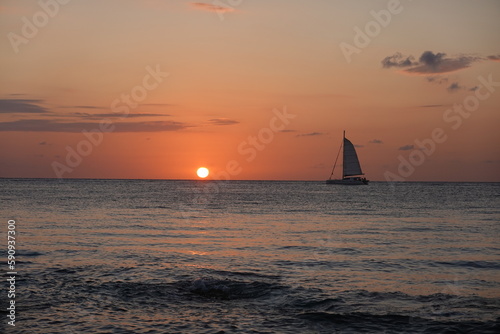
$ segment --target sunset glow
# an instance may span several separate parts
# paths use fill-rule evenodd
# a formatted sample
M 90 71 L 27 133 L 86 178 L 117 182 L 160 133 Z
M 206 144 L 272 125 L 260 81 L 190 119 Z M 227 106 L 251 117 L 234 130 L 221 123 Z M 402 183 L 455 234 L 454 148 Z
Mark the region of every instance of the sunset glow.
M 227 172 L 227 164 L 238 166 L 239 173 L 229 174 L 231 179 L 323 180 L 329 176 L 344 130 L 356 146 L 363 170 L 370 180 L 445 181 L 500 181 L 500 132 L 496 130 L 500 121 L 500 51 L 498 35 L 500 28 L 500 2 L 496 1 L 417 1 L 221 1 L 216 3 L 193 1 L 48 1 L 53 7 L 41 6 L 38 1 L 4 1 L 0 7 L 1 50 L 0 110 L 0 177 L 192 179 L 192 167 L 200 158 L 213 168 L 214 175 Z

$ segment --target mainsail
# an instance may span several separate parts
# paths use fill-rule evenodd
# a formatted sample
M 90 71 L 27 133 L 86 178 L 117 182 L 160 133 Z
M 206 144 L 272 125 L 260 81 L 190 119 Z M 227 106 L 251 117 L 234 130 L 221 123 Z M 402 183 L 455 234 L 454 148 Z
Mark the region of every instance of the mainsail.
M 354 145 L 347 139 L 344 136 L 344 140 L 343 144 L 344 148 L 343 153 L 343 177 L 350 176 L 359 175 L 363 175 Z
M 357 154 L 354 146 L 349 140 L 345 138 L 345 132 L 344 130 L 343 140 L 335 161 L 330 177 L 326 182 L 326 184 L 353 185 L 367 185 L 369 181 L 365 177 L 361 177 L 361 175 L 364 175 L 361 169 Z M 341 152 L 343 152 L 343 164 L 342 179 L 332 179 L 333 174 L 339 157 Z

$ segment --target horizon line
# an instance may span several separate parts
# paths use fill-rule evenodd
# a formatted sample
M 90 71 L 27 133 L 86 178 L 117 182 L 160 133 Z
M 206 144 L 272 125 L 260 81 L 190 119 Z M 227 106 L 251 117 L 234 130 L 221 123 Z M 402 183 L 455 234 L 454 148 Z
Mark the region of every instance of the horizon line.
M 68 178 L 46 177 L 0 177 L 0 180 L 59 180 L 60 182 L 78 180 L 90 180 L 113 181 L 189 181 L 212 182 L 229 182 L 233 181 L 266 182 L 325 182 L 325 180 L 302 180 L 280 179 L 282 180 L 274 179 L 232 179 L 228 180 L 210 179 L 173 179 L 151 178 L 90 178 L 86 177 L 78 178 Z M 500 181 L 443 181 L 421 180 L 391 181 L 370 180 L 370 183 L 374 182 L 377 183 L 500 183 Z

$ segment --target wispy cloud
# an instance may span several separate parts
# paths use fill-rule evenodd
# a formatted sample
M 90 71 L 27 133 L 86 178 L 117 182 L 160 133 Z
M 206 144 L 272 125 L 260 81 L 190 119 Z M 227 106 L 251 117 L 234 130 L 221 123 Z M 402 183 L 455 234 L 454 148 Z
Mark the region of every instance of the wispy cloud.
M 441 108 L 446 106 L 442 104 L 433 104 L 431 105 L 424 105 L 416 106 L 419 108 Z
M 369 143 L 376 144 L 382 144 L 383 142 L 383 141 L 378 139 L 374 139 L 370 141 L 369 142 Z
M 96 106 L 86 105 L 78 105 L 74 106 L 66 106 L 62 108 L 69 109 L 104 109 L 106 108 Z
M 454 82 L 448 87 L 447 88 L 448 92 L 452 93 L 461 90 L 466 88 L 462 86 L 457 82 Z
M 421 54 L 417 62 L 413 56 L 405 56 L 398 52 L 391 56 L 384 58 L 381 62 L 383 68 L 390 68 L 394 67 L 401 68 L 408 68 L 402 71 L 407 74 L 424 75 L 429 75 L 453 72 L 470 67 L 474 63 L 485 59 L 479 56 L 463 55 L 451 57 L 447 57 L 445 53 L 439 52 L 435 53 L 431 51 L 426 51 Z
M 108 109 L 105 107 L 103 107 L 91 105 L 76 105 L 72 106 L 64 106 L 59 108 L 70 109 Z M 146 103 L 144 104 L 140 104 L 140 107 L 168 107 L 173 106 L 172 104 L 156 103 Z
M 295 136 L 297 137 L 304 137 L 319 136 L 324 135 L 324 133 L 318 132 L 312 132 L 310 133 L 299 134 Z
M 130 118 L 151 117 L 167 117 L 171 116 L 170 114 L 166 114 L 146 113 L 131 113 L 127 114 L 111 113 L 91 114 L 87 113 L 75 113 L 68 116 L 73 116 L 80 117 L 93 120 L 97 120 L 105 118 Z
M 446 88 L 449 93 L 454 93 L 461 90 L 465 90 L 468 88 L 457 81 L 455 81 L 448 85 L 449 79 L 440 75 L 437 76 L 435 76 L 425 77 L 426 81 L 430 83 L 440 85 L 447 84 L 447 88 Z
M 414 145 L 405 145 L 401 147 L 397 150 L 400 150 L 405 151 L 414 149 Z
M 216 118 L 208 120 L 208 123 L 211 125 L 230 125 L 239 124 L 240 122 L 238 121 L 226 118 Z
M 425 78 L 428 82 L 432 83 L 441 84 L 446 83 L 448 82 L 448 78 L 438 75 L 436 76 L 430 76 Z
M 212 4 L 197 2 L 191 2 L 190 4 L 193 8 L 201 10 L 219 13 L 222 13 L 233 12 L 235 9 L 231 7 L 226 7 Z
M 140 107 L 167 107 L 174 106 L 174 104 L 160 103 L 146 103 L 144 104 L 140 104 Z
M 4 114 L 13 113 L 13 114 L 20 113 L 28 113 L 32 114 L 37 113 L 49 113 L 49 110 L 43 107 L 38 105 L 40 103 L 44 101 L 36 99 L 0 99 L 0 114 Z
M 353 96 L 351 95 L 332 93 L 289 93 L 283 94 L 285 93 L 280 93 L 278 94 L 273 94 L 273 97 L 274 96 L 285 99 L 291 99 L 289 98 L 298 99 L 315 99 L 313 100 L 322 99 L 338 99 L 353 98 Z
M 493 61 L 500 62 L 500 54 L 498 55 L 491 55 L 487 57 L 488 59 Z
M 51 120 L 33 119 L 35 120 L 20 120 L 9 122 L 0 122 L 0 131 L 4 132 L 7 131 L 45 132 L 57 132 L 78 133 L 84 130 L 99 129 L 99 123 L 93 122 L 66 122 Z M 174 131 L 181 130 L 188 127 L 187 125 L 181 122 L 165 121 L 156 121 L 152 122 L 113 122 L 114 129 L 113 132 L 151 132 Z

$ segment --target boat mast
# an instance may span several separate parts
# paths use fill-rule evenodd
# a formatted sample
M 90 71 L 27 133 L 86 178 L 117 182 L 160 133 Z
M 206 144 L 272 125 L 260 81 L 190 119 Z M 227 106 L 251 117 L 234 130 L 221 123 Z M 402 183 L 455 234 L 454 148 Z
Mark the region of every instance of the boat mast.
M 338 159 L 338 158 L 343 147 L 344 140 L 342 140 L 341 145 L 338 152 L 333 168 L 329 179 L 331 179 L 333 175 Z M 344 131 L 344 139 L 345 137 L 345 129 Z M 343 177 L 343 171 L 342 173 L 342 179 Z
M 343 180 L 345 176 L 344 174 L 345 170 L 344 166 L 345 162 L 345 148 L 344 146 L 343 155 L 343 161 L 342 176 L 342 180 Z M 345 130 L 343 130 L 343 136 L 342 145 L 344 144 L 345 140 Z

